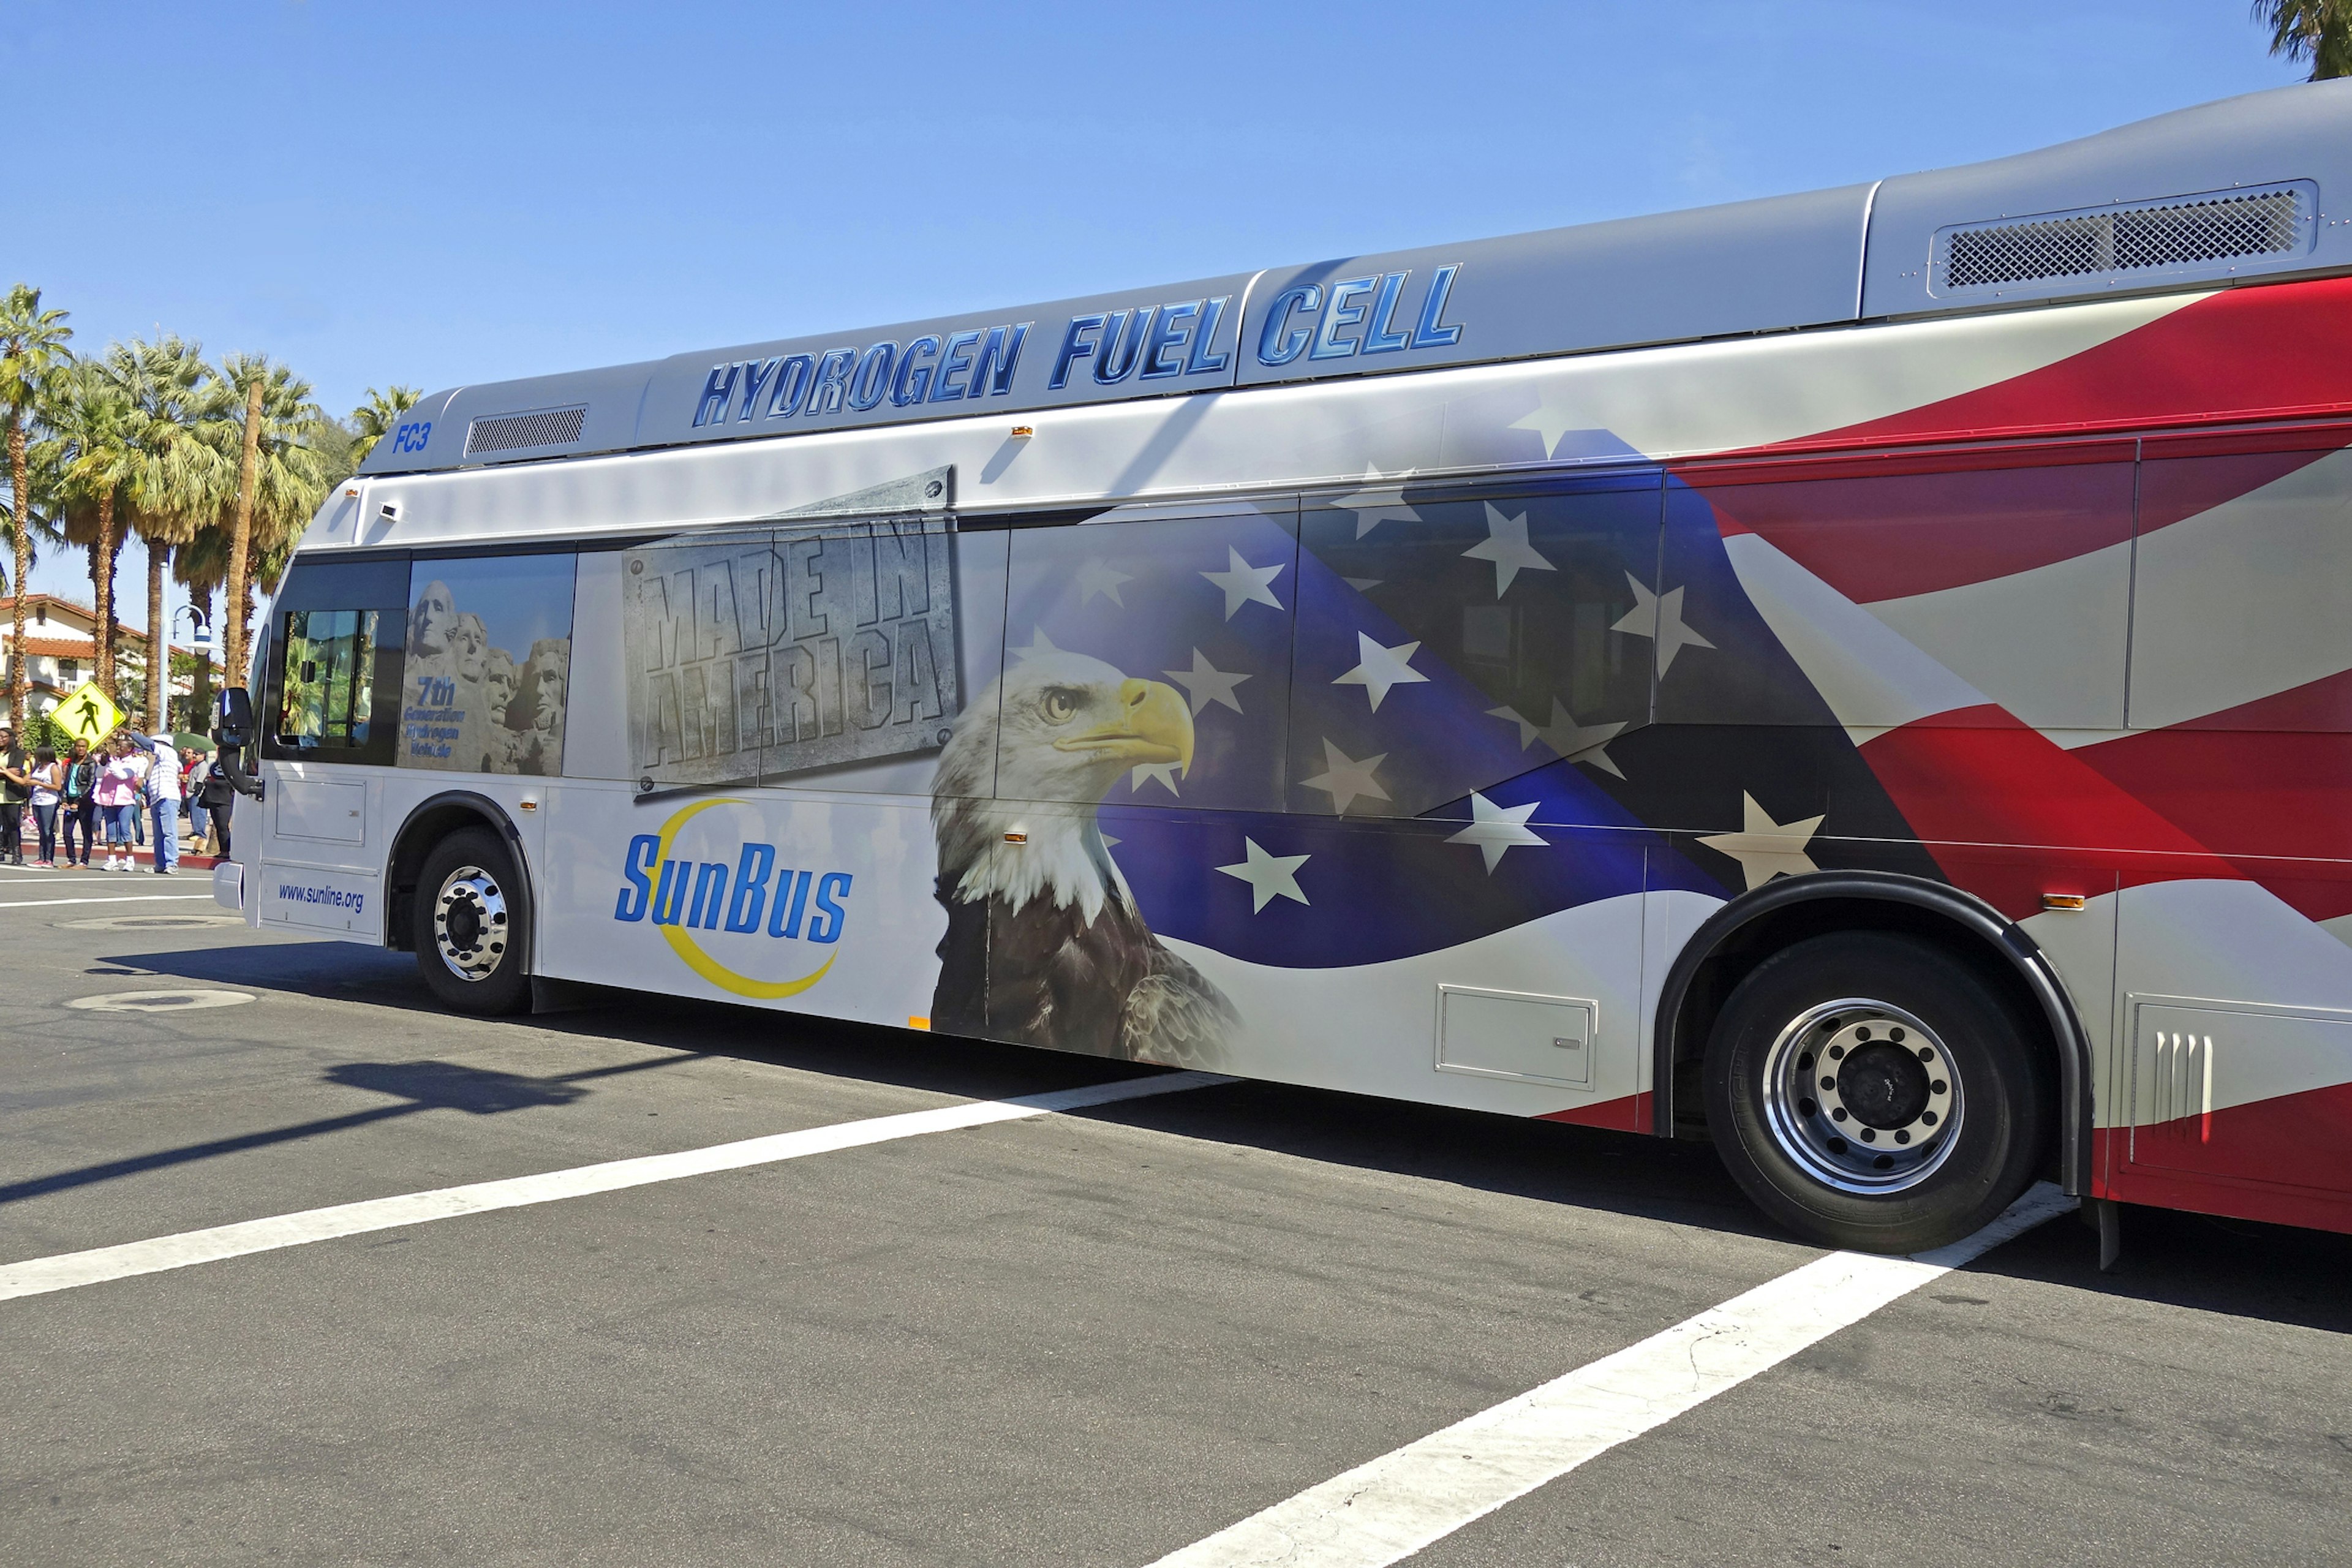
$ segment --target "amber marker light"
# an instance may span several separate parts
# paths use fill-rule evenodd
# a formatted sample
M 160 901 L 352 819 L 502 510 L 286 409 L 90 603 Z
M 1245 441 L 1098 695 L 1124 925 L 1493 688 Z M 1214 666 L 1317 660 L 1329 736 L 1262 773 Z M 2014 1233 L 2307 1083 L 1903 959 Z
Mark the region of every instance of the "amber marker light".
M 2042 907 L 2046 911 L 2080 911 L 2085 909 L 2087 901 L 2084 895 L 2071 894 L 2045 893 L 2042 898 Z

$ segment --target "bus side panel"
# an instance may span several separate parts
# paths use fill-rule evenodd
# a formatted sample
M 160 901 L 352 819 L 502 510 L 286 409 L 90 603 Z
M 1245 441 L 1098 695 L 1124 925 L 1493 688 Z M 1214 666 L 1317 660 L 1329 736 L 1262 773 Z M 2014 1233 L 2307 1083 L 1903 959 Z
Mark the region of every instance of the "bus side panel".
M 637 803 L 627 787 L 571 781 L 554 797 L 542 867 L 542 973 L 560 978 L 898 1026 L 928 1026 L 938 944 L 946 922 L 933 896 L 929 802 L 920 799 L 813 795 L 745 789 Z
M 306 763 L 273 762 L 263 764 L 268 787 L 262 802 L 238 800 L 232 824 L 249 870 L 244 893 L 248 918 L 259 929 L 285 930 L 353 942 L 381 943 L 383 920 L 382 888 L 383 770 L 335 768 Z

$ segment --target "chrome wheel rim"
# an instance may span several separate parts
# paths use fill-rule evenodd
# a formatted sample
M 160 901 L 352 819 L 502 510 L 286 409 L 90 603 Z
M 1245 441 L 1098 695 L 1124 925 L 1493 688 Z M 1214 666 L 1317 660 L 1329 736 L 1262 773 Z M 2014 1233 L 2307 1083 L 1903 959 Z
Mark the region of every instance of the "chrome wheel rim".
M 433 911 L 433 931 L 436 945 L 446 966 L 455 975 L 471 984 L 487 980 L 498 971 L 506 955 L 509 920 L 505 896 L 495 879 L 480 867 L 462 866 L 450 872 L 436 895 Z
M 1917 1017 L 1876 999 L 1845 998 L 1808 1008 L 1780 1031 L 1764 1063 L 1766 1127 L 1778 1148 L 1815 1180 L 1844 1193 L 1880 1194 L 1904 1191 L 1927 1181 L 1952 1152 L 1963 1121 L 1964 1089 L 1942 1039 Z

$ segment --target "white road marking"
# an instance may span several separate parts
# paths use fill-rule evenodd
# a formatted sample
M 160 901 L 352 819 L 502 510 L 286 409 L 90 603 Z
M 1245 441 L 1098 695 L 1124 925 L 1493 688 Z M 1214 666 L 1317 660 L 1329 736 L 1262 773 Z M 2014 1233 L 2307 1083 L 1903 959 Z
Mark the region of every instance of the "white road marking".
M 824 1152 L 1228 1083 L 1230 1078 L 1177 1071 L 997 1101 L 981 1101 L 835 1124 L 701 1148 L 347 1204 L 0 1266 L 0 1301 L 345 1237 L 780 1162 Z
M 108 1012 L 171 1012 L 201 1010 L 250 1004 L 257 1000 L 254 994 L 235 991 L 209 990 L 147 991 L 110 993 L 68 1000 L 63 1005 L 70 1009 Z
M 50 907 L 64 905 L 114 903 L 140 901 L 211 901 L 213 895 L 205 893 L 177 895 L 144 895 L 112 897 L 88 897 L 48 900 L 0 902 L 0 909 Z
M 2032 1189 L 1983 1231 L 1949 1247 L 1906 1259 L 1841 1252 L 1823 1257 L 1652 1337 L 1325 1481 L 1157 1561 L 1151 1568 L 1382 1568 L 1754 1376 L 2075 1205 L 2046 1183 Z
M 29 883 L 34 884 L 72 882 L 81 883 L 119 881 L 126 875 L 154 875 L 152 869 L 130 872 L 77 868 L 70 870 L 60 868 L 54 870 L 36 869 L 29 868 L 0 869 L 0 883 Z

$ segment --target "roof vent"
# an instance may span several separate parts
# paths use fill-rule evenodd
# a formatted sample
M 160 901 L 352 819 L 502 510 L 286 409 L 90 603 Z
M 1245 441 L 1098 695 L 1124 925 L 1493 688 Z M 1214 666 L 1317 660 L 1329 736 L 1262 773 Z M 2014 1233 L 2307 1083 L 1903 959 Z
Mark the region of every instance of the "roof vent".
M 1933 262 L 1937 294 L 2071 279 L 2153 274 L 2191 268 L 2212 273 L 2228 262 L 2281 258 L 2310 247 L 2317 209 L 2316 188 L 2306 181 L 2255 188 L 2204 193 L 2139 203 L 1945 227 L 1935 234 Z
M 582 433 L 587 405 L 581 405 L 481 417 L 470 422 L 465 449 L 467 456 L 566 445 L 577 442 Z

